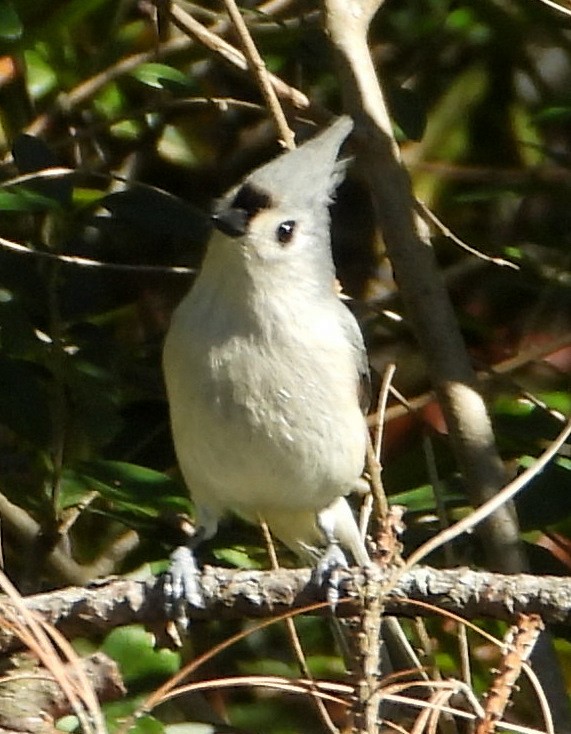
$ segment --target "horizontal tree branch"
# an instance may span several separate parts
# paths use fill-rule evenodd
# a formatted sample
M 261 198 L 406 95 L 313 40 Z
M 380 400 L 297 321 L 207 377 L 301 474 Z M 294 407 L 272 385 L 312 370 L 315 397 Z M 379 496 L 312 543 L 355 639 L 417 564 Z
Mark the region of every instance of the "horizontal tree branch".
M 385 611 L 391 615 L 424 616 L 438 613 L 428 605 L 468 618 L 491 618 L 511 621 L 519 613 L 537 613 L 548 623 L 571 624 L 571 579 L 564 577 L 521 575 L 503 575 L 464 568 L 442 570 L 419 566 L 404 574 L 386 596 Z M 27 606 L 60 629 L 68 638 L 104 633 L 117 626 L 138 623 L 157 628 L 165 622 L 163 586 L 161 577 L 153 577 L 144 581 L 121 578 L 109 578 L 85 587 L 70 587 L 26 598 Z M 189 620 L 253 618 L 268 619 L 324 602 L 325 592 L 312 583 L 310 569 L 281 569 L 277 571 L 234 570 L 207 566 L 201 576 L 205 605 L 203 609 L 189 608 Z M 340 600 L 337 611 L 340 616 L 354 615 L 360 612 L 359 598 L 366 579 L 362 568 L 340 573 Z M 17 647 L 19 642 L 4 626 L 0 631 L 0 652 L 7 652 Z M 0 619 L 13 614 L 11 602 L 3 599 L 0 603 Z M 383 580 L 383 572 L 372 568 L 365 573 L 377 575 Z

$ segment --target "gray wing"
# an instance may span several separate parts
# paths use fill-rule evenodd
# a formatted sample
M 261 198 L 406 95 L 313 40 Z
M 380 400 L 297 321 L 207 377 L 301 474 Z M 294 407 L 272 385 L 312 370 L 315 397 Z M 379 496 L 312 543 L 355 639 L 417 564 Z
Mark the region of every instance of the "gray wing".
M 363 337 L 357 321 L 347 306 L 339 300 L 341 324 L 353 348 L 355 362 L 355 366 L 358 379 L 359 403 L 363 414 L 366 415 L 370 406 L 372 394 L 370 373 L 367 354 L 364 343 Z

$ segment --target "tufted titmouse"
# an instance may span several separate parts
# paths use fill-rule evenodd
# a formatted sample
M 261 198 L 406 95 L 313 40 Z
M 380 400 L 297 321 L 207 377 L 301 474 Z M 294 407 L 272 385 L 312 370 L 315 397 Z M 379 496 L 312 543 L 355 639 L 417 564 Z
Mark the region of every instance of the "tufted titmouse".
M 213 217 L 215 228 L 198 278 L 174 314 L 164 348 L 164 368 L 175 447 L 180 467 L 196 504 L 198 533 L 202 539 L 214 536 L 220 516 L 230 510 L 255 523 L 261 515 L 275 535 L 298 554 L 308 556 L 327 545 L 326 559 L 338 557 L 338 543 L 350 551 L 357 564 L 367 564 L 368 556 L 345 496 L 359 484 L 366 450 L 366 426 L 363 413 L 367 400 L 368 367 L 361 334 L 355 319 L 337 295 L 330 243 L 328 205 L 344 170 L 336 161 L 338 150 L 353 126 L 349 118 L 343 117 L 298 149 L 285 153 L 252 173 L 221 200 Z
M 336 162 L 339 149 L 353 127 L 349 117 L 341 117 L 323 132 L 295 150 L 287 152 L 251 173 L 222 199 L 213 217 L 215 227 L 200 274 L 191 290 L 175 311 L 164 348 L 164 368 L 175 448 L 181 469 L 197 508 L 197 530 L 193 543 L 215 535 L 219 518 L 229 510 L 254 523 L 263 517 L 274 534 L 301 557 L 313 557 L 321 572 L 344 562 L 341 545 L 359 566 L 369 564 L 369 558 L 346 498 L 360 483 L 366 450 L 365 414 L 368 402 L 368 365 L 361 333 L 353 316 L 337 295 L 330 243 L 329 207 L 334 190 L 344 175 L 344 165 Z M 169 579 L 172 596 L 200 603 L 193 579 L 196 570 L 191 550 L 183 547 L 174 553 Z

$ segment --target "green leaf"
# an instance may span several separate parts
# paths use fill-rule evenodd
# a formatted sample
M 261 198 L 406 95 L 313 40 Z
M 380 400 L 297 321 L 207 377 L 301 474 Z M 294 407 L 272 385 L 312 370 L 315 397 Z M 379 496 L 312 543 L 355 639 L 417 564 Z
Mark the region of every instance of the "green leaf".
M 140 696 L 136 697 L 131 696 L 127 698 L 122 698 L 116 701 L 104 703 L 103 709 L 108 727 L 108 731 L 112 734 L 121 728 L 121 724 L 137 710 L 144 701 Z M 131 724 L 129 728 L 129 734 L 164 734 L 165 730 L 164 725 L 155 718 L 149 715 L 137 716 L 135 723 Z
M 82 492 L 92 490 L 98 491 L 118 513 L 128 513 L 134 517 L 155 519 L 161 513 L 174 513 L 187 512 L 190 508 L 190 502 L 182 486 L 166 475 L 148 468 L 123 462 L 101 461 L 83 462 L 77 469 L 70 469 L 65 472 L 66 481 L 62 486 L 62 498 L 63 508 L 76 503 Z
M 56 7 L 55 11 L 50 15 L 48 24 L 44 28 L 45 35 L 59 32 L 62 27 L 69 31 L 80 24 L 82 21 L 89 22 L 93 22 L 94 12 L 105 4 L 109 4 L 107 0 L 68 0 L 60 5 L 53 3 Z
M 429 484 L 396 494 L 391 495 L 390 500 L 390 504 L 405 505 L 407 513 L 420 512 L 430 512 L 434 511 L 435 507 L 434 488 Z M 446 492 L 444 499 L 447 504 L 460 503 L 465 501 L 465 496 L 459 493 Z
M 138 717 L 134 725 L 130 726 L 129 730 L 130 734 L 163 734 L 166 730 L 163 724 L 153 717 L 148 715 L 142 717 Z
M 57 731 L 66 732 L 72 732 L 79 731 L 79 721 L 77 717 L 73 715 L 66 715 L 57 721 Z
M 498 396 L 494 402 L 494 413 L 520 417 L 529 416 L 536 408 L 530 400 L 516 396 L 503 394 Z
M 23 187 L 18 187 L 18 189 L 13 191 L 0 190 L 0 211 L 35 212 L 48 211 L 59 207 L 59 203 L 52 198 Z
M 176 673 L 180 666 L 180 655 L 170 650 L 164 649 L 158 650 L 154 648 L 155 642 L 154 636 L 136 624 L 115 629 L 107 637 L 102 646 L 102 651 L 118 662 L 124 681 L 129 685 L 151 679 L 156 680 L 164 679 Z
M 132 72 L 133 76 L 145 85 L 159 89 L 164 89 L 172 91 L 188 90 L 192 85 L 191 81 L 179 70 L 167 65 L 158 63 L 147 63 L 140 66 Z
M 93 105 L 98 114 L 110 120 L 120 115 L 124 110 L 126 102 L 125 95 L 120 86 L 116 83 L 109 83 L 102 88 L 94 98 Z
M 116 137 L 122 140 L 135 141 L 140 137 L 143 131 L 143 127 L 139 121 L 135 120 L 123 120 L 110 126 L 110 132 Z
M 54 70 L 39 52 L 33 49 L 28 49 L 24 51 L 24 59 L 26 67 L 26 81 L 30 96 L 36 101 L 56 88 L 58 84 L 58 77 Z
M 246 548 L 232 547 L 228 548 L 222 548 L 216 549 L 212 552 L 216 559 L 237 568 L 248 569 L 258 569 L 262 568 L 262 564 L 260 564 Z
M 473 28 L 477 21 L 477 17 L 473 9 L 467 7 L 463 7 L 451 11 L 446 18 L 446 26 L 451 29 L 463 31 L 468 31 Z
M 157 143 L 157 151 L 164 159 L 180 166 L 191 167 L 196 166 L 198 162 L 193 147 L 189 145 L 189 141 L 183 130 L 176 126 L 172 125 L 165 125 L 161 136 Z
M 549 409 L 556 411 L 564 415 L 571 413 L 571 394 L 567 391 L 560 391 L 555 390 L 548 392 L 542 392 L 536 395 L 543 402 L 544 402 Z
M 74 187 L 73 200 L 77 206 L 92 207 L 101 201 L 106 194 L 99 189 L 83 187 Z
M 535 114 L 533 119 L 537 122 L 550 122 L 554 121 L 559 122 L 564 122 L 571 118 L 571 106 L 566 105 L 564 106 L 549 106 Z
M 0 38 L 9 41 L 14 41 L 20 38 L 23 32 L 23 26 L 14 6 L 10 0 L 0 0 Z

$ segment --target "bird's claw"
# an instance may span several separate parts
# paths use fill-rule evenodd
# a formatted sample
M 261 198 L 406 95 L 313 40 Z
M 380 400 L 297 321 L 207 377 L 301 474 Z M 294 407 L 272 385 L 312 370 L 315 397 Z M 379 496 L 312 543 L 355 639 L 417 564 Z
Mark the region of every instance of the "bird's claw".
M 319 560 L 313 572 L 312 577 L 313 582 L 320 587 L 325 584 L 327 588 L 326 596 L 330 607 L 334 612 L 339 601 L 340 593 L 340 577 L 339 572 L 348 568 L 347 560 L 343 552 L 337 543 L 332 542 L 328 546 L 325 552 Z
M 165 610 L 168 618 L 174 621 L 179 630 L 186 631 L 189 625 L 188 606 L 200 609 L 205 609 L 205 601 L 199 579 L 200 573 L 193 550 L 187 546 L 180 546 L 173 551 L 170 557 L 170 565 L 164 579 Z

